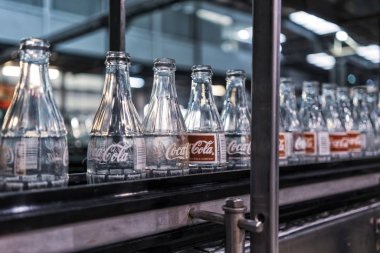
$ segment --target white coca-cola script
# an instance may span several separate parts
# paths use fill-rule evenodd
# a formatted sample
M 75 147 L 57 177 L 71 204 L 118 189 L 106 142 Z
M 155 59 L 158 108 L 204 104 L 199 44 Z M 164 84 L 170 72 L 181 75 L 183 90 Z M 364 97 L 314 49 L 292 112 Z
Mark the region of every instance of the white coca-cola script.
M 214 153 L 213 147 L 214 141 L 207 141 L 199 140 L 192 145 L 191 149 L 191 153 L 193 154 L 202 155 L 200 154 L 209 155 L 213 155 Z
M 238 143 L 235 139 L 228 144 L 227 150 L 227 154 L 230 155 L 238 154 L 245 155 L 250 155 L 251 153 L 251 143 Z
M 165 157 L 167 160 L 184 159 L 188 159 L 189 157 L 189 145 L 188 143 L 184 145 L 177 145 L 176 143 L 172 143 L 168 148 L 165 153 Z
M 91 152 L 91 157 L 94 159 L 100 160 L 106 162 L 127 162 L 130 151 L 131 147 L 132 148 L 133 144 L 127 144 L 123 145 L 119 144 L 112 144 L 105 149 L 103 148 L 93 149 Z

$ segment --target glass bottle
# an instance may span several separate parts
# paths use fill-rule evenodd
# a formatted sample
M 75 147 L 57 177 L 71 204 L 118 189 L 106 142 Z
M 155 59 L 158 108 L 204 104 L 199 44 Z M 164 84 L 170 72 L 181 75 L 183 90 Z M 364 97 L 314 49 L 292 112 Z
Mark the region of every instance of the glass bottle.
M 188 161 L 189 163 L 189 146 L 187 133 L 185 123 L 179 105 L 175 85 L 175 60 L 168 58 L 158 58 L 154 60 L 154 76 L 152 92 L 147 112 L 143 124 L 147 150 L 147 167 L 151 176 L 154 177 L 177 176 L 189 174 Z
M 145 178 L 146 174 L 145 169 L 145 163 L 146 159 L 145 150 L 145 146 L 141 124 L 139 120 L 137 112 L 132 102 L 130 85 L 129 72 L 130 56 L 124 52 L 114 51 L 109 51 L 106 55 L 106 70 L 105 81 L 100 105 L 95 115 L 90 133 L 90 137 L 87 154 L 87 178 L 90 183 L 97 183 L 113 181 L 133 180 L 138 179 Z
M 226 140 L 226 149 L 228 169 L 250 168 L 251 142 L 251 129 L 250 125 L 251 121 L 251 115 L 248 107 L 245 89 L 245 83 L 246 75 L 244 70 L 228 70 L 226 73 L 227 90 L 221 119 Z
M 353 118 L 352 108 L 351 104 L 351 100 L 349 94 L 349 89 L 346 87 L 337 87 L 337 95 L 338 113 L 343 125 L 346 130 L 348 136 L 349 152 L 351 157 L 361 157 L 362 155 L 363 144 L 362 141 L 361 133 L 358 128 L 357 122 Z
M 322 86 L 322 94 L 321 98 L 322 104 L 322 111 L 326 124 L 329 134 L 330 146 L 331 158 L 336 159 L 341 159 L 349 157 L 349 139 L 343 124 L 339 116 L 337 100 L 336 99 L 336 85 L 324 83 Z
M 303 160 L 305 153 L 305 145 L 306 145 L 303 132 L 302 131 L 302 127 L 298 117 L 297 110 L 296 102 L 295 89 L 293 81 L 289 78 L 281 78 L 280 83 L 279 96 L 280 94 L 280 106 L 279 110 L 280 116 L 280 136 L 279 136 L 286 145 L 283 146 L 287 155 L 286 156 L 286 160 L 290 163 L 298 163 Z M 286 162 L 281 162 L 281 165 L 286 164 Z
M 0 176 L 4 190 L 19 190 L 52 187 L 62 186 L 66 185 L 68 178 L 68 153 L 66 131 L 63 119 L 56 105 L 48 75 L 49 55 L 49 43 L 45 40 L 34 38 L 27 38 L 20 41 L 20 64 L 21 72 L 11 104 L 6 113 L 1 130 L 0 151 Z
M 226 168 L 226 150 L 225 137 L 220 119 L 214 100 L 212 93 L 212 70 L 210 66 L 206 65 L 194 65 L 192 68 L 192 84 L 193 88 L 190 96 L 191 100 L 189 104 L 188 112 L 185 120 L 189 136 L 190 150 L 190 161 L 189 166 L 191 173 L 206 172 L 211 172 L 221 170 Z
M 362 135 L 362 146 L 365 156 L 371 156 L 375 154 L 376 148 L 376 135 L 374 127 L 370 119 L 368 106 L 367 105 L 367 92 L 365 86 L 352 87 L 353 118 L 358 126 L 358 128 Z
M 330 148 L 329 133 L 328 135 L 326 124 L 321 112 L 321 108 L 319 102 L 319 86 L 318 82 L 310 81 L 305 81 L 303 84 L 302 97 L 302 101 L 300 111 L 300 115 L 301 121 L 303 128 L 306 145 L 305 152 L 305 161 L 311 161 L 309 162 L 320 161 L 325 161 L 330 160 Z
M 370 119 L 374 127 L 376 138 L 374 142 L 374 155 L 375 155 L 379 154 L 380 148 L 380 121 L 379 121 L 377 105 L 378 105 L 378 90 L 377 86 L 373 83 L 369 83 L 368 85 L 367 83 L 367 101 L 369 112 Z

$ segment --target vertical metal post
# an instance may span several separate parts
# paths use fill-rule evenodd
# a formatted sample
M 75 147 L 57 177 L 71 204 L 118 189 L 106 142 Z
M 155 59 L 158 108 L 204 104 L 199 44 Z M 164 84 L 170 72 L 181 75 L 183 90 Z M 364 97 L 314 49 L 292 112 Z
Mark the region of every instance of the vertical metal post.
M 226 204 L 223 207 L 224 212 L 225 210 L 224 221 L 226 233 L 226 240 L 225 253 L 243 253 L 244 251 L 245 230 L 239 226 L 239 221 L 244 219 L 244 215 L 246 208 L 242 199 L 238 198 L 230 198 L 226 200 Z
M 125 51 L 125 1 L 123 0 L 110 0 L 109 3 L 109 21 L 108 25 L 109 29 L 109 45 L 110 51 Z
M 263 231 L 260 233 L 251 233 L 251 253 L 278 253 L 278 176 L 278 159 L 277 155 L 278 143 L 278 96 L 279 68 L 279 43 L 281 12 L 281 0 L 253 0 L 253 27 L 252 88 L 252 160 L 251 187 L 251 219 L 257 218 L 263 222 Z

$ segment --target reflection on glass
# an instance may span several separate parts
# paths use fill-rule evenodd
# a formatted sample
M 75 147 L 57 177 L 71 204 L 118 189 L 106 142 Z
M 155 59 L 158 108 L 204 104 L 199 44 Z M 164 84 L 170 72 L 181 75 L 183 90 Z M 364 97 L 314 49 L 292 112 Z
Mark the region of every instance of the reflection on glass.
M 1 131 L 0 148 L 0 186 L 2 191 L 18 191 L 22 190 L 66 186 L 68 178 L 68 152 L 65 125 L 52 95 L 52 91 L 48 76 L 49 48 L 48 42 L 38 39 L 25 39 L 20 42 L 20 58 L 21 72 L 19 81 L 12 101 L 5 116 Z

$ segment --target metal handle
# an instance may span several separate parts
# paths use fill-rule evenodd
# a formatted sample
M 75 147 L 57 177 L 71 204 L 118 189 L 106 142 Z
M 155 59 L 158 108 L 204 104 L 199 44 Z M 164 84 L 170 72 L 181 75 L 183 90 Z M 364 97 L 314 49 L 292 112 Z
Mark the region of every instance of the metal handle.
M 259 233 L 263 231 L 263 223 L 257 220 L 245 219 L 244 215 L 247 209 L 242 199 L 238 198 L 228 198 L 225 203 L 223 207 L 225 214 L 221 214 L 213 212 L 201 210 L 195 210 L 195 208 L 191 208 L 189 211 L 189 217 L 194 218 L 200 219 L 219 224 L 225 225 L 226 235 L 226 240 L 225 253 L 243 253 L 244 251 L 245 230 L 255 233 Z

